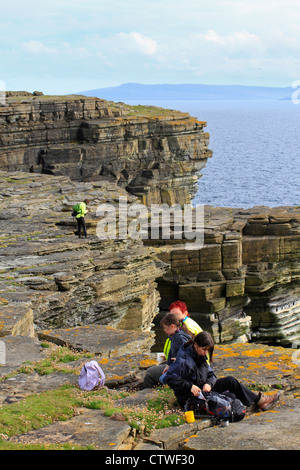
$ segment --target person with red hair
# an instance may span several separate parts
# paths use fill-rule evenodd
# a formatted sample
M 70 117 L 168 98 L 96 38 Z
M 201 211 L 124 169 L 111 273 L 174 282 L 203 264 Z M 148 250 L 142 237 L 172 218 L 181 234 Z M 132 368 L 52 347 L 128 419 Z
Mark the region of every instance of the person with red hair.
M 162 320 L 162 324 L 166 323 L 166 319 L 172 318 L 173 324 L 177 324 L 176 328 L 181 330 L 182 335 L 176 334 L 169 335 L 165 343 L 163 350 L 166 362 L 162 364 L 149 368 L 146 373 L 143 384 L 143 388 L 152 388 L 158 385 L 161 385 L 160 376 L 167 370 L 169 366 L 176 358 L 176 354 L 178 347 L 174 350 L 174 343 L 172 349 L 171 347 L 175 338 L 182 341 L 186 341 L 191 338 L 192 340 L 198 333 L 203 332 L 201 328 L 195 321 L 190 318 L 186 305 L 183 301 L 179 300 L 172 303 L 169 307 L 169 313 Z
M 177 315 L 183 326 L 183 329 L 187 331 L 190 336 L 194 336 L 198 334 L 198 333 L 202 331 L 202 329 L 195 321 L 191 319 L 187 309 L 186 305 L 183 301 L 179 300 L 174 302 L 169 306 L 169 312 Z

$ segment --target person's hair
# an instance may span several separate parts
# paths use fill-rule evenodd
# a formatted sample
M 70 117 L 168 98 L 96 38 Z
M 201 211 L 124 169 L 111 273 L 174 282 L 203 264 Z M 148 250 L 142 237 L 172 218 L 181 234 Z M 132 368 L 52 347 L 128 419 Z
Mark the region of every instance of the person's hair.
M 195 343 L 199 346 L 204 348 L 208 348 L 208 350 L 209 360 L 211 364 L 213 362 L 214 342 L 214 341 L 210 333 L 206 331 L 201 331 L 203 332 L 198 333 L 194 338 L 185 343 L 184 347 L 186 347 L 189 345 L 194 345 Z
M 160 323 L 162 327 L 162 325 L 164 325 L 168 326 L 173 325 L 177 326 L 179 328 L 181 324 L 181 323 L 177 315 L 176 314 L 168 313 L 162 318 Z
M 89 199 L 85 199 L 83 202 L 87 204 L 91 203 L 90 202 L 90 200 Z
M 169 313 L 172 309 L 177 308 L 179 308 L 182 313 L 183 313 L 187 311 L 187 307 L 185 303 L 182 301 L 179 300 L 174 302 L 169 306 Z
M 188 317 L 189 315 L 187 311 L 187 307 L 186 304 L 182 301 L 179 300 L 174 302 L 169 306 L 169 312 L 174 309 L 177 308 L 183 313 L 185 313 L 185 311 Z M 180 325 L 182 330 L 190 336 L 192 337 L 190 338 L 194 338 L 194 336 L 192 332 L 188 329 L 184 322 L 180 320 Z

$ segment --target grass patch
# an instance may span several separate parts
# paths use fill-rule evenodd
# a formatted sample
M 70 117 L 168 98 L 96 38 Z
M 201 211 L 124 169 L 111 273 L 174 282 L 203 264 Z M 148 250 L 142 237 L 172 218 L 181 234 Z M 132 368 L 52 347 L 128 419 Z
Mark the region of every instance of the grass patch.
M 29 373 L 36 372 L 40 375 L 48 375 L 55 372 L 59 372 L 75 374 L 79 373 L 78 369 L 70 366 L 68 363 L 76 361 L 80 359 L 87 358 L 92 358 L 93 354 L 90 353 L 73 351 L 67 347 L 57 347 L 53 345 L 47 343 L 43 343 L 43 347 L 49 349 L 48 356 L 44 359 L 35 363 L 24 363 L 18 370 L 19 373 Z
M 81 446 L 73 443 L 55 444 L 46 443 L 44 444 L 32 444 L 18 443 L 3 441 L 0 440 L 0 450 L 65 450 L 63 451 L 70 450 L 95 450 L 95 447 L 93 445 L 89 446 Z
M 59 389 L 47 391 L 40 394 L 31 395 L 19 402 L 3 406 L 0 410 L 0 437 L 6 439 L 15 435 L 24 434 L 32 430 L 41 428 L 57 420 L 65 420 L 69 419 L 76 414 L 76 394 L 74 388 L 68 385 L 59 388 Z
M 117 111 L 122 110 L 122 117 L 140 116 L 143 117 L 158 117 L 173 116 L 174 114 L 178 115 L 182 115 L 184 117 L 188 116 L 188 113 L 185 113 L 178 110 L 168 109 L 154 106 L 150 105 L 130 105 L 126 103 L 119 103 L 108 101 L 107 104 L 111 111 Z
M 21 401 L 0 406 L 0 449 L 58 449 L 67 450 L 81 447 L 70 444 L 47 445 L 43 444 L 25 444 L 9 442 L 10 437 L 24 434 L 36 429 L 42 428 L 58 420 L 68 420 L 78 413 L 79 407 L 101 410 L 108 418 L 117 415 L 119 419 L 124 419 L 131 427 L 136 429 L 138 433 L 148 435 L 155 429 L 176 426 L 184 423 L 183 413 L 178 409 L 172 390 L 167 386 L 157 388 L 154 399 L 149 400 L 148 404 L 137 406 L 128 403 L 124 400 L 136 392 L 121 390 L 109 389 L 105 387 L 89 392 L 80 390 L 78 386 L 67 384 L 57 389 L 46 391 L 39 394 L 29 395 Z M 79 375 L 82 365 L 80 359 L 87 358 L 88 354 L 73 351 L 66 347 L 57 346 L 43 342 L 43 346 L 47 355 L 44 359 L 35 363 L 25 363 L 14 373 L 37 373 L 41 375 L 45 375 L 55 372 L 74 373 Z M 73 361 L 78 361 L 74 368 L 69 363 Z
M 13 436 L 25 434 L 36 429 L 42 428 L 58 420 L 63 421 L 67 420 L 78 414 L 78 408 L 83 407 L 101 410 L 107 418 L 117 415 L 128 422 L 131 427 L 136 429 L 138 433 L 149 435 L 153 430 L 173 426 L 177 426 L 184 423 L 183 413 L 178 409 L 174 409 L 175 401 L 170 395 L 170 390 L 166 387 L 159 388 L 157 399 L 151 400 L 147 406 L 129 406 L 117 403 L 132 393 L 104 388 L 89 392 L 82 391 L 78 387 L 67 384 L 57 389 L 48 391 L 38 394 L 31 395 L 19 402 L 3 406 L 0 410 L 0 450 L 11 449 L 53 449 L 71 450 L 82 448 L 69 443 L 55 445 L 49 444 L 27 444 L 15 443 L 7 441 Z M 159 405 L 161 399 L 161 408 Z
M 155 429 L 164 428 L 184 424 L 183 412 L 176 408 L 176 402 L 172 390 L 167 387 L 161 387 L 156 390 L 157 397 L 153 400 L 149 400 L 147 406 L 128 406 L 125 401 L 121 404 L 117 404 L 121 399 L 130 396 L 130 392 L 122 392 L 115 390 L 108 390 L 104 388 L 93 392 L 81 392 L 78 404 L 89 408 L 102 410 L 106 416 L 110 417 L 114 415 L 123 416 L 130 426 L 134 428 L 139 432 L 148 435 Z
M 157 388 L 156 395 L 157 393 L 157 397 L 154 399 L 149 400 L 148 404 L 149 410 L 153 410 L 154 411 L 159 412 L 165 409 L 166 411 L 172 409 L 176 406 L 176 400 L 174 396 L 174 393 L 171 388 L 170 388 L 166 386 L 164 387 Z

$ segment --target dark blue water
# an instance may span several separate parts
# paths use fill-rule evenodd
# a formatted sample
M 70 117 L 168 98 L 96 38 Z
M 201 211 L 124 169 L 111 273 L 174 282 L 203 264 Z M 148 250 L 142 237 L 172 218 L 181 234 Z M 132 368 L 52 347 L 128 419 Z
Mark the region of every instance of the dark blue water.
M 237 207 L 245 208 L 261 205 L 273 207 L 281 205 L 300 205 L 300 105 L 294 104 L 290 101 L 179 101 L 133 101 L 128 104 L 148 104 L 188 112 L 199 120 L 208 122 L 206 129 L 210 136 L 210 143 L 209 147 L 213 152 L 213 157 L 209 159 L 199 181 L 198 192 L 194 200 L 194 204 L 209 204 L 214 206 Z

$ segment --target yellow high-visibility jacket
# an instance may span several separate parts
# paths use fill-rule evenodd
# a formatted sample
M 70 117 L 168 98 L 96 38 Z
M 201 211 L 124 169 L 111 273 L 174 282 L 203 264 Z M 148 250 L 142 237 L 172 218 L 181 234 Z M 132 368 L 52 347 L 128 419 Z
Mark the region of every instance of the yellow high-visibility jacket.
M 76 218 L 84 217 L 85 215 L 88 211 L 84 202 L 80 202 L 73 207 L 73 211 L 77 212 Z
M 186 316 L 182 321 L 182 323 L 184 323 L 189 331 L 195 336 L 199 333 L 203 331 L 201 327 L 192 319 L 188 316 Z M 167 338 L 166 343 L 165 341 L 163 352 L 167 361 L 171 344 L 170 338 Z

